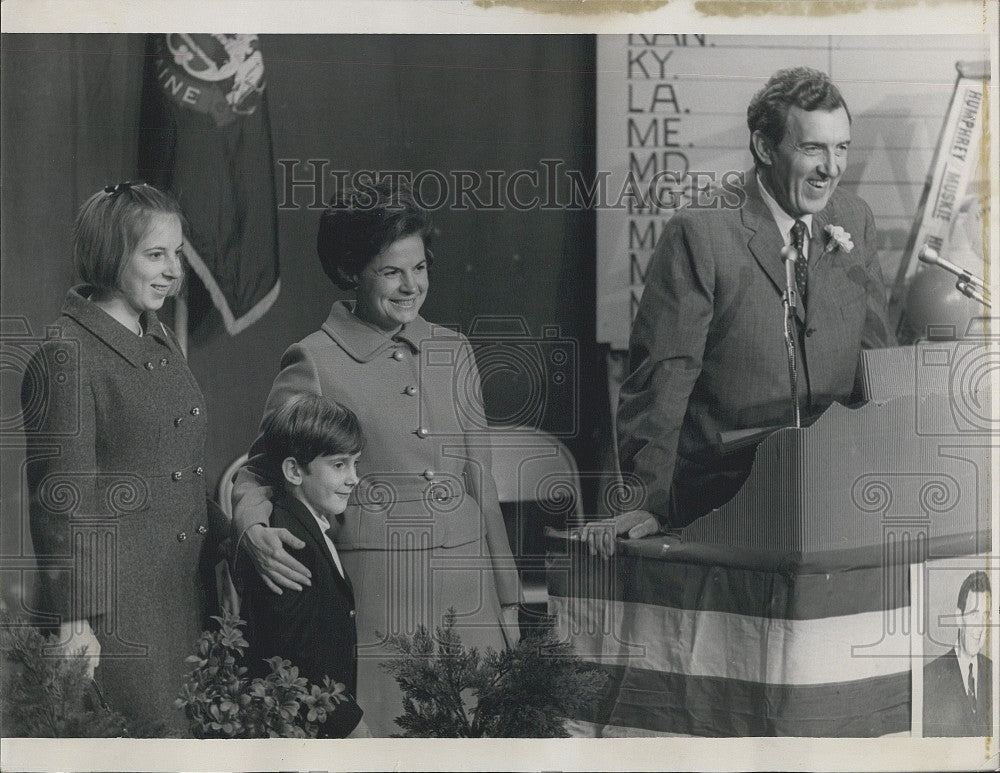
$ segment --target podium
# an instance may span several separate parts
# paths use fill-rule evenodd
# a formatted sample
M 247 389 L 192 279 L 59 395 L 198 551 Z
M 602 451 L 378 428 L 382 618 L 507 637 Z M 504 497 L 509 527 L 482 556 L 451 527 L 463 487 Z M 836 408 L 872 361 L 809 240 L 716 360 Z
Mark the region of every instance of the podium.
M 998 368 L 998 355 L 980 342 L 945 342 L 865 352 L 867 404 L 854 410 L 835 403 L 811 427 L 778 429 L 758 446 L 750 477 L 732 500 L 683 529 L 682 541 L 773 551 L 793 551 L 806 555 L 826 551 L 875 547 L 904 532 L 929 541 L 968 535 L 974 552 L 988 550 L 990 525 L 990 473 L 997 449 L 990 448 L 997 430 L 991 411 L 989 375 Z
M 602 699 L 569 725 L 575 735 L 605 737 L 662 735 L 872 737 L 911 732 L 912 624 L 921 610 L 910 585 L 911 569 L 931 559 L 988 552 L 990 535 L 990 479 L 997 441 L 989 390 L 1000 359 L 983 341 L 962 341 L 864 353 L 865 404 L 855 409 L 834 405 L 810 427 L 778 429 L 760 442 L 748 480 L 732 500 L 677 533 L 636 540 L 619 539 L 613 559 L 594 558 L 575 540 L 553 540 L 548 559 L 549 604 L 559 633 L 583 659 L 599 665 L 609 677 Z

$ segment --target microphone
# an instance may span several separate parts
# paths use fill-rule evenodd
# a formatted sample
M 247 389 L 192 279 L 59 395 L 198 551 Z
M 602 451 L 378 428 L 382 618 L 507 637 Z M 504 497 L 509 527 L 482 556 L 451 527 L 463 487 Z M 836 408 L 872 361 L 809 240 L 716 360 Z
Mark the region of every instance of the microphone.
M 785 267 L 786 289 L 786 301 L 789 307 L 793 310 L 797 310 L 798 302 L 798 294 L 795 276 L 795 262 L 797 258 L 797 252 L 795 248 L 789 245 L 781 249 L 781 256 Z
M 918 258 L 921 262 L 941 268 L 957 277 L 956 288 L 967 297 L 980 303 L 987 308 L 991 308 L 991 302 L 989 296 L 989 291 L 982 279 L 976 276 L 969 271 L 960 267 L 941 257 L 939 252 L 925 243 L 918 253 Z
M 963 282 L 970 283 L 984 290 L 986 289 L 985 283 L 980 279 L 969 271 L 958 266 L 945 259 L 941 258 L 937 250 L 925 244 L 918 253 L 918 260 L 929 265 L 934 265 L 945 270 L 959 278 Z
M 791 246 L 786 246 L 780 251 L 785 266 L 786 290 L 783 296 L 784 318 L 784 335 L 787 355 L 791 394 L 794 415 L 795 427 L 801 427 L 801 408 L 799 404 L 795 338 L 795 320 L 798 302 L 797 285 L 795 279 L 795 263 L 797 256 L 797 250 Z

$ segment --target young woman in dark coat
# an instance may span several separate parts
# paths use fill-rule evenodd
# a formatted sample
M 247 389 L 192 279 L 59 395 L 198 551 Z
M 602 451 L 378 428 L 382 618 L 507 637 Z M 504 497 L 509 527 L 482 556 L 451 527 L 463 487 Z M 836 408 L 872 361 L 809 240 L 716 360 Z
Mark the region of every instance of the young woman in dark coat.
M 59 631 L 63 651 L 73 653 L 85 647 L 91 670 L 110 707 L 123 713 L 133 727 L 153 732 L 164 723 L 169 731 L 184 733 L 185 717 L 173 707 L 202 624 L 202 589 L 199 582 L 199 555 L 208 532 L 203 467 L 206 416 L 203 396 L 172 333 L 156 316 L 166 298 L 176 293 L 183 279 L 183 231 L 180 207 L 172 197 L 146 184 L 124 183 L 95 193 L 80 209 L 74 231 L 74 261 L 84 284 L 71 289 L 22 381 L 22 406 L 27 435 L 31 533 L 40 571 L 40 608 Z

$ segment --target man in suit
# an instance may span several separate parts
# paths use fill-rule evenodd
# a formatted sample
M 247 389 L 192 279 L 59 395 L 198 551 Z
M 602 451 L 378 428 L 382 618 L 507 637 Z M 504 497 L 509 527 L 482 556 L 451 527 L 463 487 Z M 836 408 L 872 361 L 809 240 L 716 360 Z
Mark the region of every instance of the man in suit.
M 960 588 L 956 608 L 959 628 L 955 647 L 931 662 L 924 668 L 923 736 L 967 736 L 982 737 L 991 735 L 992 699 L 992 661 L 984 652 L 991 600 L 991 587 L 986 571 L 976 571 L 967 576 Z
M 735 430 L 792 425 L 794 417 L 782 298 L 787 283 L 782 250 L 795 259 L 800 298 L 793 333 L 796 356 L 798 397 L 805 420 L 815 418 L 834 401 L 848 402 L 856 393 L 860 349 L 887 345 L 886 292 L 877 254 L 874 219 L 867 203 L 837 187 L 845 168 L 851 136 L 851 118 L 841 93 L 825 74 L 807 67 L 778 71 L 750 102 L 747 119 L 755 168 L 746 174 L 737 207 L 723 196 L 714 208 L 682 209 L 669 220 L 651 258 L 630 342 L 629 374 L 622 387 L 617 417 L 617 438 L 622 472 L 638 479 L 639 508 L 584 528 L 582 535 L 594 552 L 613 553 L 613 533 L 642 537 L 663 528 L 682 527 L 733 497 L 746 479 L 753 459 L 753 447 L 730 453 L 720 442 L 720 434 Z
M 333 540 L 352 491 L 358 482 L 356 464 L 364 441 L 355 415 L 348 409 L 309 393 L 295 396 L 267 419 L 262 431 L 266 469 L 281 491 L 274 503 L 269 525 L 286 529 L 305 544 L 295 555 L 311 573 L 312 583 L 296 593 L 275 593 L 266 588 L 260 575 L 251 568 L 243 573 L 242 611 L 248 622 L 246 664 L 251 676 L 265 676 L 270 670 L 265 661 L 276 656 L 289 660 L 310 683 L 323 687 L 326 675 L 340 685 L 339 691 L 345 698 L 320 726 L 319 737 L 370 737 L 357 702 L 357 638 L 353 587 L 343 568 Z

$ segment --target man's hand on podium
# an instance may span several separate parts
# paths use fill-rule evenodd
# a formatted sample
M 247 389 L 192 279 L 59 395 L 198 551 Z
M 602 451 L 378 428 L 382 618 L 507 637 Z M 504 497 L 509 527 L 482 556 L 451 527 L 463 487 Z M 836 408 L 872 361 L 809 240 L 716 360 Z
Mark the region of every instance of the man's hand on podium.
M 628 538 L 637 539 L 652 535 L 660 531 L 659 521 L 650 512 L 643 510 L 631 510 L 606 519 L 591 522 L 578 529 L 570 532 L 570 539 L 579 540 L 587 544 L 592 555 L 600 555 L 606 558 L 615 553 L 615 541 L 618 536 L 625 534 Z

